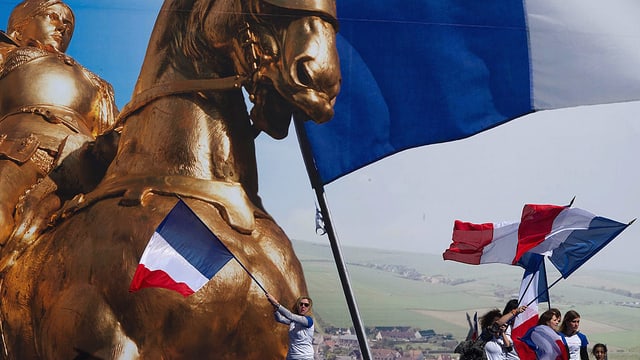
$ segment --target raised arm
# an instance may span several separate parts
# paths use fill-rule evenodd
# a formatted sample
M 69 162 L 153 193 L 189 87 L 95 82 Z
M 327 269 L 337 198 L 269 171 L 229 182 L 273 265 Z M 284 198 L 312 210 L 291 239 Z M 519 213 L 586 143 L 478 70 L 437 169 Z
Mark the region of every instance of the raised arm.
M 313 325 L 313 319 L 309 316 L 304 316 L 293 313 L 279 303 L 274 297 L 267 293 L 266 295 L 268 299 L 275 309 L 275 314 L 276 321 L 286 324 L 290 324 L 291 322 L 295 322 L 303 326 L 308 328 Z

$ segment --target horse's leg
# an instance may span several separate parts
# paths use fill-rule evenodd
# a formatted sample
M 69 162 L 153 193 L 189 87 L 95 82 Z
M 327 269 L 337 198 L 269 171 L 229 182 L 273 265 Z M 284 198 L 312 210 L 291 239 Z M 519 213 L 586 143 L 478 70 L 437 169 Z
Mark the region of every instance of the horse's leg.
M 123 331 L 111 308 L 93 285 L 83 284 L 76 284 L 59 293 L 57 298 L 46 312 L 40 326 L 40 347 L 44 358 L 51 359 L 73 359 L 77 357 L 85 359 L 95 358 L 104 359 L 139 359 L 138 347 Z

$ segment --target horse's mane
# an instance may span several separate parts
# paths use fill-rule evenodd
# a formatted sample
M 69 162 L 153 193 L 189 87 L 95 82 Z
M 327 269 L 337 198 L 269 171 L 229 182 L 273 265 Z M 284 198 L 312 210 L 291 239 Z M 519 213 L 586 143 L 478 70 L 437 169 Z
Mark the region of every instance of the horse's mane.
M 233 32 L 239 30 L 231 25 L 236 22 L 244 15 L 231 10 L 238 6 L 237 0 L 167 0 L 170 4 L 165 4 L 161 10 L 166 14 L 161 14 L 166 20 L 167 25 L 162 31 L 160 38 L 160 47 L 166 51 L 170 60 L 175 67 L 191 70 L 200 75 L 208 75 L 213 76 L 217 74 L 202 74 L 203 62 L 211 67 L 212 59 L 219 59 L 219 55 L 206 39 L 205 19 L 211 10 L 219 13 L 212 24 L 219 30 L 221 37 L 228 37 L 235 34 L 225 34 L 224 32 Z M 165 62 L 164 67 L 170 64 Z M 165 69 L 159 69 L 160 73 Z

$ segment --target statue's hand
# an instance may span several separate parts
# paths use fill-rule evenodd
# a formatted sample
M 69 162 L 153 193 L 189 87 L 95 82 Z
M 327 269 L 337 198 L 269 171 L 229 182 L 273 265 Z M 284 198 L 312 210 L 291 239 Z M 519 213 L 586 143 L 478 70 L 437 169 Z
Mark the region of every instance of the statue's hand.
M 60 198 L 55 194 L 56 186 L 50 178 L 46 177 L 25 194 L 16 208 L 15 219 L 16 226 L 13 236 L 13 241 L 20 243 L 31 243 L 48 227 L 51 217 L 56 210 L 60 208 L 61 204 Z

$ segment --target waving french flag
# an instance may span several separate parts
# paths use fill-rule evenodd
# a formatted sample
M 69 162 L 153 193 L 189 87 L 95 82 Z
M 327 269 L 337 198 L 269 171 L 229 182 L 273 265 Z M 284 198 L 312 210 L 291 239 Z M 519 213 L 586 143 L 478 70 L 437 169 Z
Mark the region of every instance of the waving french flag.
M 218 238 L 181 199 L 180 199 L 157 228 L 148 243 L 142 255 L 128 291 L 133 292 L 146 287 L 155 287 L 164 288 L 176 291 L 186 297 L 199 290 L 234 256 Z
M 537 360 L 568 360 L 569 358 L 567 346 L 563 337 L 549 326 L 545 325 L 537 325 L 529 330 L 523 338 L 523 340 L 529 347 L 535 351 L 536 357 Z
M 565 278 L 623 231 L 629 225 L 597 216 L 585 210 L 566 206 L 526 204 L 523 209 L 520 222 L 485 223 L 477 224 L 455 220 L 452 241 L 452 245 L 443 254 L 444 259 L 476 265 L 486 263 L 496 263 L 515 264 L 526 252 L 550 256 L 553 264 L 559 269 Z
M 346 0 L 336 2 L 340 25 L 338 43 L 342 75 L 341 92 L 336 102 L 334 119 L 324 124 L 305 123 L 319 177 L 324 184 L 392 154 L 409 148 L 464 138 L 535 111 L 585 105 L 640 100 L 640 73 L 636 69 L 640 58 L 640 27 L 637 20 L 640 3 L 635 0 L 508 0 L 474 1 L 440 0 L 436 1 Z
M 511 331 L 511 338 L 520 360 L 536 360 L 536 356 L 535 351 L 524 342 L 523 339 L 529 330 L 537 324 L 539 318 L 538 313 L 539 308 L 538 303 L 547 301 L 549 300 L 546 273 L 546 269 L 544 263 L 544 256 L 532 253 L 526 253 L 517 264 L 525 268 L 525 273 L 524 273 L 519 294 L 519 305 L 527 305 L 526 310 L 514 318 Z

